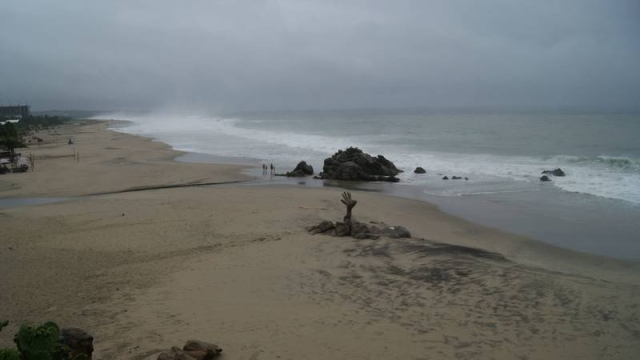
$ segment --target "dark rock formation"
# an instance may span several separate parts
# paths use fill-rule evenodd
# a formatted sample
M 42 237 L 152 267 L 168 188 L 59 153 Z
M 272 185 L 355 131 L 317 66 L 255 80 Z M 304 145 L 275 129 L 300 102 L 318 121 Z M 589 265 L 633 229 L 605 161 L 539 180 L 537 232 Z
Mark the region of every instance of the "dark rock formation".
M 329 232 L 331 231 L 334 235 L 335 233 L 335 225 L 333 222 L 329 221 L 322 221 L 320 224 L 307 228 L 307 231 L 312 234 L 325 233 Z
M 310 176 L 314 174 L 314 170 L 312 166 L 307 164 L 305 161 L 300 161 L 294 169 L 293 171 L 285 173 L 287 177 L 299 177 Z
M 410 238 L 411 234 L 407 229 L 401 226 L 388 226 L 380 227 L 373 225 L 369 225 L 352 220 L 352 210 L 358 204 L 357 200 L 353 199 L 350 192 L 343 192 L 341 202 L 346 206 L 346 214 L 341 222 L 322 221 L 317 225 L 308 227 L 307 231 L 312 234 L 316 234 L 320 233 L 333 236 L 342 237 L 350 236 L 356 239 L 376 239 L 383 235 L 392 238 Z
M 561 168 L 557 168 L 553 170 L 545 170 L 541 173 L 547 175 L 551 175 L 559 177 L 563 177 L 567 175 L 565 173 Z
M 211 360 L 220 355 L 222 349 L 218 346 L 214 344 L 197 340 L 188 340 L 182 349 L 173 346 L 170 351 L 161 353 L 157 358 L 157 360 Z
M 545 175 L 541 177 L 540 176 L 540 181 L 544 182 L 548 182 L 552 180 L 547 176 Z
M 341 237 L 350 236 L 351 232 L 351 223 L 336 222 L 335 227 L 335 236 L 337 237 Z
M 449 180 L 448 176 L 445 176 L 441 179 L 444 180 Z
M 453 175 L 452 180 L 460 180 L 463 178 L 458 176 L 454 176 Z
M 421 167 L 417 167 L 414 171 L 414 173 L 419 174 L 425 174 L 426 172 L 426 170 L 425 169 Z
M 355 181 L 380 181 L 397 182 L 400 180 L 396 177 L 401 171 L 393 163 L 381 155 L 374 157 L 357 148 L 350 147 L 344 151 L 340 150 L 330 158 L 325 159 L 323 168 L 323 172 L 319 174 L 320 178 L 327 179 Z
M 170 351 L 166 352 L 164 352 L 158 355 L 157 360 L 199 360 L 186 352 L 182 350 L 177 347 L 172 347 Z
M 185 343 L 183 350 L 192 356 L 200 360 L 207 360 L 212 359 L 221 354 L 222 350 L 218 345 L 202 341 L 196 340 L 190 340 Z
M 92 354 L 94 350 L 93 345 L 94 337 L 82 329 L 76 328 L 65 328 L 61 330 L 59 342 L 69 348 L 71 357 L 69 358 L 74 358 L 79 355 L 85 355 L 88 359 L 92 359 Z
M 372 229 L 372 228 L 363 223 L 357 222 L 353 222 L 351 225 L 351 236 L 356 239 L 376 239 L 380 236 L 377 233 L 376 229 Z
M 350 225 L 350 233 L 349 235 L 356 239 L 378 239 L 382 231 L 379 228 L 355 221 L 349 223 Z
M 410 232 L 405 228 L 402 226 L 390 226 L 382 229 L 382 234 L 390 238 L 410 238 L 411 236 Z
M 320 224 L 307 228 L 308 232 L 312 234 L 319 234 L 317 233 L 338 237 L 346 237 L 350 236 L 356 239 L 377 239 L 381 236 L 397 239 L 398 238 L 410 238 L 411 234 L 407 229 L 401 226 L 385 226 L 381 227 L 374 225 L 367 224 L 355 221 L 333 223 L 329 221 L 323 221 Z

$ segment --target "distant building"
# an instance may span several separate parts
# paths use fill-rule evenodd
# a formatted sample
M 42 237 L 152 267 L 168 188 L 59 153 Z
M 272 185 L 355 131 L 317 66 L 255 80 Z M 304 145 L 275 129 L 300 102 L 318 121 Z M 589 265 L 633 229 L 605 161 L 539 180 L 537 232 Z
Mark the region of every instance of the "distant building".
M 30 115 L 30 105 L 19 105 L 17 106 L 0 106 L 0 120 L 13 120 L 17 119 L 18 120 L 26 118 Z
M 0 121 L 0 125 L 5 125 L 7 123 L 14 123 L 14 124 L 19 122 L 21 120 L 19 119 L 8 119 L 10 120 Z

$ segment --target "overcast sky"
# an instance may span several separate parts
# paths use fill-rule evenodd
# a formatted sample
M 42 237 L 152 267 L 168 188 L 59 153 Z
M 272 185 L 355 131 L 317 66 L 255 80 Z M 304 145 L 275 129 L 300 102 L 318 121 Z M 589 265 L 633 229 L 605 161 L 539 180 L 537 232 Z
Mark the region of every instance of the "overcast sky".
M 0 5 L 0 103 L 28 102 L 36 109 L 126 109 L 149 110 L 165 107 L 190 106 L 210 110 L 310 109 L 381 107 L 420 107 L 443 108 L 492 107 L 547 109 L 640 109 L 640 0 L 490 0 L 484 1 L 322 0 L 95 1 L 77 0 L 51 1 L 1 0 Z

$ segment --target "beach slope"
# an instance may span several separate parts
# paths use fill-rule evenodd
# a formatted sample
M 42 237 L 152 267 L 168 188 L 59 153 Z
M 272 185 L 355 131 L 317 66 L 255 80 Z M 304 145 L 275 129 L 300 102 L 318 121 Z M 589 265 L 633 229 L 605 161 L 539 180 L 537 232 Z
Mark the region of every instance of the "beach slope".
M 443 213 L 430 204 L 364 192 L 352 192 L 358 202 L 353 215 L 360 221 L 403 225 L 411 230 L 413 239 L 358 240 L 308 234 L 304 228 L 324 220 L 340 220 L 345 209 L 339 201 L 341 189 L 237 184 L 152 189 L 168 185 L 239 181 L 246 179 L 236 166 L 176 163 L 171 160 L 178 154 L 162 143 L 106 130 L 106 122 L 64 129 L 75 141 L 80 161 L 64 157 L 70 146 L 52 143 L 33 150 L 37 155 L 36 172 L 0 177 L 0 198 L 86 195 L 51 204 L 0 208 L 0 274 L 0 316 L 12 322 L 0 335 L 0 346 L 11 346 L 11 335 L 21 322 L 57 321 L 60 325 L 85 328 L 95 336 L 95 359 L 153 359 L 158 352 L 194 337 L 217 343 L 224 349 L 224 358 L 257 359 L 368 359 L 377 357 L 404 359 L 553 359 L 633 359 L 640 351 L 640 286 L 638 265 L 559 249 L 520 237 L 473 224 Z

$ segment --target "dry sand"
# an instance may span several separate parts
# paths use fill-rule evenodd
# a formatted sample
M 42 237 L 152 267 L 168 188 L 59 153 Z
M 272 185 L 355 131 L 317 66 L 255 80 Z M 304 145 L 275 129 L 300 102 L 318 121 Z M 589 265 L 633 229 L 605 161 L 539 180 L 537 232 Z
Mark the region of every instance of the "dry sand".
M 183 153 L 171 149 L 168 145 L 145 138 L 136 137 L 113 131 L 103 131 L 110 126 L 120 125 L 124 122 L 112 121 L 80 121 L 53 130 L 37 134 L 44 142 L 21 151 L 23 155 L 33 154 L 36 160 L 35 167 L 36 171 L 16 176 L 12 175 L 0 177 L 0 197 L 48 197 L 84 195 L 125 190 L 140 187 L 145 187 L 245 180 L 249 178 L 238 174 L 239 166 L 225 165 L 187 164 L 172 160 Z M 69 138 L 73 139 L 74 145 L 66 144 Z M 79 154 L 79 159 L 74 154 Z
M 304 227 L 325 220 L 339 220 L 343 214 L 339 189 L 314 189 L 285 186 L 221 185 L 116 193 L 124 190 L 165 185 L 245 180 L 237 166 L 175 163 L 171 160 L 178 154 L 159 142 L 106 131 L 106 122 L 89 125 L 65 127 L 58 132 L 75 137 L 81 162 L 73 161 L 69 145 L 43 145 L 29 150 L 37 155 L 36 172 L 0 176 L 0 197 L 68 196 L 112 192 L 104 195 L 77 197 L 61 203 L 0 209 L 0 316 L 13 324 L 0 334 L 0 346 L 11 345 L 11 335 L 20 323 L 54 320 L 64 326 L 79 326 L 95 334 L 95 359 L 152 359 L 157 352 L 193 337 L 215 342 L 224 348 L 224 359 L 636 359 L 640 353 L 640 266 L 630 263 L 567 251 L 477 225 L 445 214 L 426 203 L 362 192 L 352 192 L 359 203 L 353 214 L 361 221 L 380 221 L 409 227 L 414 240 L 357 240 L 306 234 Z

